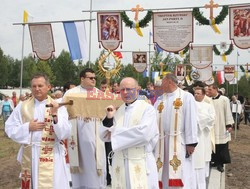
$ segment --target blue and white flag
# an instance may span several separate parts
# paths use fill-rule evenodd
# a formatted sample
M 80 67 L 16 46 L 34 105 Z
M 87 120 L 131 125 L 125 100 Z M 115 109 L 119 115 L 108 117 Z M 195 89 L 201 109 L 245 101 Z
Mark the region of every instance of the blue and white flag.
M 88 51 L 88 47 L 87 42 L 85 28 L 84 22 L 63 22 L 65 32 L 69 48 L 72 60 L 84 59 L 87 58 Z

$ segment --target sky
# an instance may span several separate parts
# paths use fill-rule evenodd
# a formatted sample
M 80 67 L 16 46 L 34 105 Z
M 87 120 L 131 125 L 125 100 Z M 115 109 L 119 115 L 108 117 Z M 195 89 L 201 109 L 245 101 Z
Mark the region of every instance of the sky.
M 82 19 L 89 19 L 89 13 L 83 12 L 83 10 L 90 10 L 90 0 L 0 0 L 0 46 L 4 53 L 20 60 L 22 52 L 22 39 L 23 27 L 20 25 L 13 25 L 13 23 L 20 23 L 23 19 L 23 11 L 25 10 L 35 18 L 32 20 L 37 22 L 77 20 Z M 92 10 L 119 10 L 130 9 L 134 7 L 138 4 L 145 9 L 193 7 L 202 6 L 209 3 L 209 0 L 125 0 L 92 0 Z M 193 45 L 198 44 L 220 44 L 220 42 L 232 43 L 229 37 L 229 15 L 222 24 L 218 26 L 222 34 L 217 34 L 208 26 L 201 26 L 197 25 L 197 21 L 194 21 L 194 40 Z M 148 27 L 142 29 L 144 37 L 139 37 L 134 30 L 127 28 L 123 23 L 123 38 L 122 49 L 118 48 L 117 50 L 130 51 L 149 51 L 149 32 L 153 30 L 151 22 Z M 55 55 L 58 56 L 63 49 L 69 51 L 62 23 L 56 23 L 52 25 L 55 48 Z M 238 62 L 239 66 L 250 62 L 250 49 L 246 50 L 239 49 L 235 46 L 235 50 L 228 57 L 228 65 L 237 64 L 237 50 L 239 53 Z M 96 20 L 92 22 L 91 43 L 91 61 L 95 61 L 103 48 L 99 48 L 97 33 L 97 22 Z M 28 56 L 32 52 L 32 48 L 28 28 L 26 25 L 24 36 L 24 56 Z M 215 0 L 215 3 L 219 3 L 221 5 L 225 5 L 245 3 L 250 3 L 250 0 Z M 213 62 L 214 66 L 214 70 L 221 70 L 225 64 L 220 57 L 214 55 Z M 123 53 L 122 63 L 132 62 L 131 52 Z M 87 40 L 90 41 L 89 32 L 89 22 L 85 23 L 87 34 Z M 203 11 L 205 16 L 209 17 L 209 10 L 201 9 Z M 128 12 L 127 13 L 131 20 L 134 18 L 134 13 Z M 139 14 L 139 19 L 141 19 L 145 16 L 146 11 Z M 220 7 L 214 11 L 215 17 L 222 8 Z M 94 11 L 92 18 L 96 19 L 96 14 Z M 151 50 L 154 51 L 153 46 L 151 46 Z

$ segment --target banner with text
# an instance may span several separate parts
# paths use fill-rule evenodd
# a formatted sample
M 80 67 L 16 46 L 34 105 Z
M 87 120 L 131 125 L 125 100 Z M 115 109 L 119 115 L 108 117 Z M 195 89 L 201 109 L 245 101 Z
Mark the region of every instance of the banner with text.
M 157 44 L 158 46 L 166 51 L 171 52 L 176 52 L 180 51 L 186 47 L 189 43 L 193 42 L 193 19 L 192 12 L 190 11 L 186 11 L 182 12 L 161 12 L 153 13 L 153 42 Z
M 45 61 L 51 58 L 53 54 L 53 52 L 55 52 L 54 42 L 53 37 L 51 24 L 29 24 L 30 37 L 31 39 L 33 52 L 36 53 L 37 57 L 40 59 Z
M 190 62 L 194 67 L 199 69 L 203 69 L 207 67 L 211 64 L 212 64 L 213 58 L 213 47 L 211 46 L 193 46 L 193 48 L 190 48 Z

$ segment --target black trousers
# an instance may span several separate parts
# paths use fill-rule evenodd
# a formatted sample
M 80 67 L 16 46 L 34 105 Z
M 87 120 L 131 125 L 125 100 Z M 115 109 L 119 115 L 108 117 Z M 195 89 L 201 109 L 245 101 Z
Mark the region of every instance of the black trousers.
M 216 153 L 212 153 L 212 159 L 211 161 L 213 162 L 217 165 L 221 165 L 231 163 L 231 160 L 229 152 L 228 143 L 228 142 L 225 144 L 216 144 Z

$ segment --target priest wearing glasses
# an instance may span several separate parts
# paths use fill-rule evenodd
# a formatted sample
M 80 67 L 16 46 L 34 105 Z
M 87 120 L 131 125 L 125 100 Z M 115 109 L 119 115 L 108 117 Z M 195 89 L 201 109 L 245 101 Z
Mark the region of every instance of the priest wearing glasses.
M 101 127 L 100 137 L 106 142 L 110 141 L 114 152 L 109 154 L 109 158 L 112 159 L 112 166 L 111 170 L 112 180 L 112 188 L 140 188 L 155 189 L 159 188 L 158 183 L 158 176 L 157 169 L 153 152 L 158 140 L 158 128 L 156 118 L 156 112 L 153 106 L 146 102 L 145 97 L 140 97 L 138 91 L 138 82 L 133 78 L 127 77 L 122 80 L 120 84 L 121 97 L 124 102 L 117 111 L 115 107 L 111 105 L 107 108 L 107 115 L 103 122 L 104 127 Z

